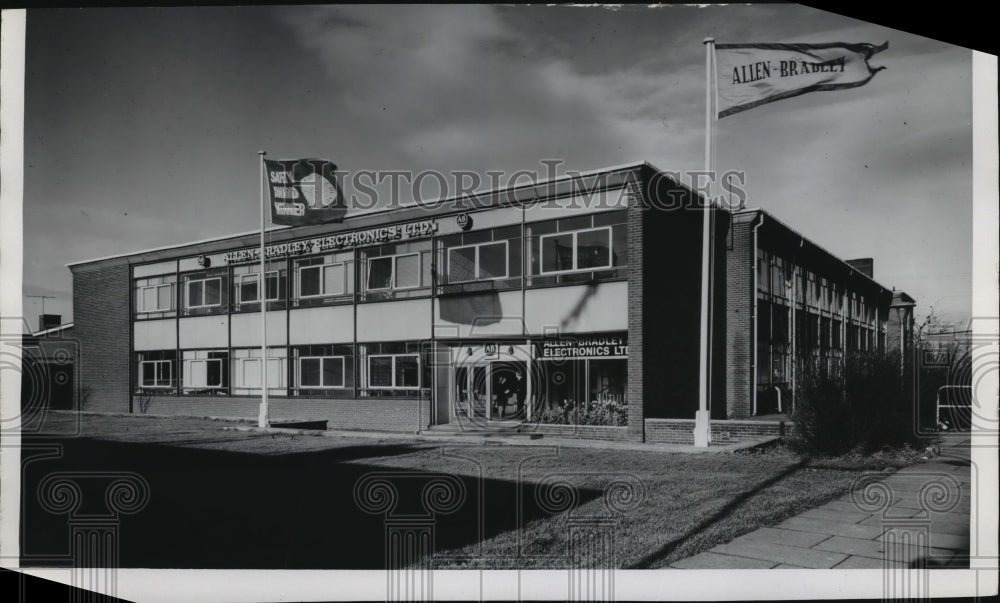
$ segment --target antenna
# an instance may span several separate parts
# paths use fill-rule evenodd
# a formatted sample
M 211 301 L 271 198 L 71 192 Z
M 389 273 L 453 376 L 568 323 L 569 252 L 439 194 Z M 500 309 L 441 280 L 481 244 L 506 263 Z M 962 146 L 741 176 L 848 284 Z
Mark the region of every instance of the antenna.
M 45 310 L 44 305 L 46 299 L 56 299 L 56 296 L 36 295 L 28 295 L 25 297 L 32 298 L 40 298 L 42 301 L 41 315 L 45 315 Z M 41 329 L 42 327 L 41 320 L 42 320 L 40 316 L 38 328 Z

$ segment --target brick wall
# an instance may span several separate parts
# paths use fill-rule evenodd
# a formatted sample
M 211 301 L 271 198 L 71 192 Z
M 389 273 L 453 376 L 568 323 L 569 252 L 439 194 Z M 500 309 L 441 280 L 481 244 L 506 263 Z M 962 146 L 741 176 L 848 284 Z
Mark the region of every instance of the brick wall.
M 628 427 L 599 426 L 585 425 L 561 425 L 537 424 L 526 427 L 524 431 L 558 437 L 578 438 L 583 439 L 609 441 L 629 441 L 634 439 Z
M 85 410 L 121 412 L 129 412 L 130 330 L 130 274 L 127 264 L 88 270 L 76 269 L 73 273 L 73 304 L 74 322 L 73 335 L 80 341 L 80 351 L 77 361 L 82 395 L 89 396 Z
M 754 357 L 754 327 L 753 306 L 756 293 L 754 289 L 754 273 L 756 269 L 756 252 L 753 239 L 753 224 L 758 214 L 741 214 L 734 217 L 729 237 L 730 245 L 725 269 L 727 276 L 726 287 L 727 305 L 724 319 L 727 327 L 725 344 L 728 358 L 726 369 L 725 396 L 726 418 L 746 418 L 752 414 Z
M 269 416 L 271 422 L 299 420 L 304 421 L 326 420 L 329 429 L 403 432 L 414 433 L 427 427 L 429 401 L 416 399 L 332 399 L 296 398 L 269 398 Z M 152 398 L 147 409 L 148 414 L 257 419 L 259 410 L 259 397 L 193 396 L 162 396 Z M 137 395 L 135 413 L 141 413 L 139 398 Z
M 711 420 L 712 444 L 716 445 L 760 439 L 791 434 L 795 425 L 789 422 L 775 421 Z M 686 419 L 646 419 L 646 442 L 694 445 L 693 437 L 694 421 Z
M 644 215 L 642 191 L 631 185 L 629 190 L 627 231 L 628 267 L 628 300 L 627 304 L 628 342 L 628 378 L 627 393 L 629 406 L 627 431 L 630 439 L 637 441 L 644 441 L 644 404 L 645 400 L 643 367 L 644 349 L 644 314 L 643 310 L 644 294 L 644 248 L 643 243 Z

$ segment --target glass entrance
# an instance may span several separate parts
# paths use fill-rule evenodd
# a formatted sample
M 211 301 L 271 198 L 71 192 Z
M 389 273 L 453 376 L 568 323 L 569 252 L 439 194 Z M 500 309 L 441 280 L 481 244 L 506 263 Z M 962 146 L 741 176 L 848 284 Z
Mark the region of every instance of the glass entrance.
M 528 355 L 528 347 L 524 345 L 497 344 L 472 346 L 467 345 L 452 348 L 452 416 L 459 419 L 468 419 L 473 422 L 525 420 L 530 411 L 529 402 L 531 394 Z

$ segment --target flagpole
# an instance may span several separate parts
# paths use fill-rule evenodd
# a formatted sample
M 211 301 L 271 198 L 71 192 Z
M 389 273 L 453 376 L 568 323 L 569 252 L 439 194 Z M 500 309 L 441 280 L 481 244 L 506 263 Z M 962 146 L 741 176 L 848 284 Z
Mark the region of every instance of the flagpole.
M 699 407 L 695 417 L 694 444 L 698 447 L 708 447 L 711 442 L 709 399 L 710 371 L 709 360 L 710 347 L 709 310 L 710 299 L 709 292 L 711 239 L 710 219 L 711 207 L 710 203 L 713 161 L 712 162 L 714 125 L 713 103 L 715 93 L 714 60 L 714 38 L 709 37 L 704 40 L 706 51 L 705 59 L 706 73 L 705 104 L 705 169 L 709 179 L 706 197 L 704 201 L 702 227 L 702 250 L 700 332 L 699 367 Z
M 264 191 L 264 181 L 266 177 L 266 173 L 264 161 L 265 151 L 258 151 L 260 162 L 260 199 L 261 203 L 260 224 L 261 231 L 260 235 L 260 272 L 258 280 L 258 296 L 260 305 L 261 366 L 260 377 L 262 392 L 259 410 L 258 425 L 261 429 L 269 427 L 268 389 L 267 379 L 266 326 L 266 317 L 267 309 L 266 305 L 265 264 L 265 241 L 266 207 Z

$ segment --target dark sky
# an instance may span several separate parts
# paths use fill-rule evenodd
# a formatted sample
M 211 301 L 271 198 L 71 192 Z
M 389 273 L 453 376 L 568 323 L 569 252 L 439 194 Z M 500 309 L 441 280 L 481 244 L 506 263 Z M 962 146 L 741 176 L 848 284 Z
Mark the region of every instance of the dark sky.
M 717 168 L 745 171 L 749 206 L 761 206 L 841 258 L 873 257 L 877 281 L 909 291 L 925 314 L 930 305 L 948 320 L 967 321 L 971 304 L 972 152 L 971 52 L 963 48 L 795 5 L 633 8 L 384 6 L 29 10 L 27 21 L 25 107 L 24 295 L 55 295 L 45 310 L 72 319 L 70 262 L 252 230 L 258 227 L 258 149 L 273 157 L 327 157 L 346 170 L 537 171 L 544 175 L 542 160 L 561 160 L 560 170 L 585 171 L 644 159 L 665 170 L 681 172 L 702 169 L 705 83 L 703 37 L 714 36 L 718 42 L 890 42 L 871 62 L 888 67 L 863 88 L 810 94 L 767 105 L 719 121 Z M 40 300 L 24 298 L 24 311 L 34 325 Z M 438 196 L 432 182 L 424 196 Z

